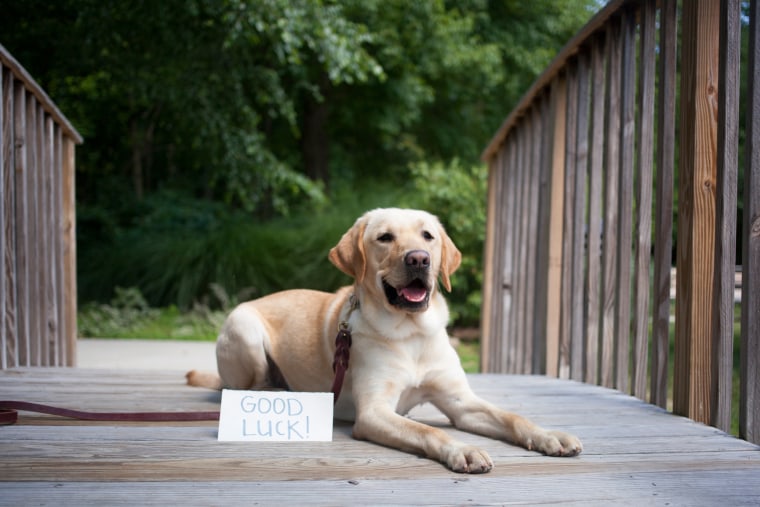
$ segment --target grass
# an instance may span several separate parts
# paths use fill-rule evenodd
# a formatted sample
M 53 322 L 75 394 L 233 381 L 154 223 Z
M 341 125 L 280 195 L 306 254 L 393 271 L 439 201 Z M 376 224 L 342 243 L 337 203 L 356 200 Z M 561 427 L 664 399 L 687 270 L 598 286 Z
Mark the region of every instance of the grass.
M 117 288 L 116 295 L 110 304 L 89 304 L 82 307 L 79 312 L 78 323 L 80 336 L 91 338 L 137 339 L 157 339 L 203 341 L 214 341 L 227 314 L 235 302 L 221 294 L 220 299 L 225 300 L 224 309 L 212 310 L 204 305 L 196 304 L 192 311 L 182 312 L 175 306 L 163 308 L 150 308 L 138 290 Z M 462 340 L 457 347 L 464 369 L 469 373 L 479 372 L 480 354 L 479 340 Z
M 196 304 L 192 311 L 182 312 L 175 306 L 163 308 L 150 308 L 138 290 L 117 288 L 116 295 L 110 304 L 97 304 L 93 303 L 85 305 L 79 310 L 78 321 L 79 335 L 92 338 L 159 339 L 213 341 L 216 337 L 227 312 L 223 310 L 211 310 L 206 306 Z

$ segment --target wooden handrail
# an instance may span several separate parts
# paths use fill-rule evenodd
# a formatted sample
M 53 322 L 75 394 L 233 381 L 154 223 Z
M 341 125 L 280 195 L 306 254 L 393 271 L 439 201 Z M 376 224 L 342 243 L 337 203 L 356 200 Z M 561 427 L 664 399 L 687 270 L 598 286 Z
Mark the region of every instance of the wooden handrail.
M 60 125 L 64 133 L 72 139 L 77 144 L 83 144 L 83 138 L 68 120 L 60 111 L 55 104 L 45 92 L 32 77 L 6 49 L 1 43 L 0 46 L 0 64 L 8 68 L 16 78 L 25 83 L 27 88 L 37 99 L 47 113 L 51 115 L 55 122 Z

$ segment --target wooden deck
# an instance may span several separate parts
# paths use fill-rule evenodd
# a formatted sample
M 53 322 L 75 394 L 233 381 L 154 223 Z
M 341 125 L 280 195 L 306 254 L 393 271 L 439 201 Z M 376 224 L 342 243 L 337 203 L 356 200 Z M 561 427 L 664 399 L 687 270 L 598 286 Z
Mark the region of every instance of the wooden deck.
M 496 463 L 493 472 L 480 476 L 456 475 L 435 462 L 351 438 L 349 424 L 336 423 L 332 443 L 221 443 L 216 440 L 216 423 L 90 423 L 22 413 L 18 425 L 0 427 L 0 505 L 130 504 L 195 505 L 275 504 L 316 505 L 364 504 L 368 505 L 533 504 L 556 503 L 586 505 L 620 503 L 639 505 L 760 505 L 760 448 L 610 389 L 539 376 L 473 375 L 470 381 L 477 392 L 507 408 L 530 417 L 539 424 L 576 433 L 584 442 L 585 452 L 576 458 L 548 458 L 513 446 L 449 429 L 463 440 L 486 448 Z M 0 399 L 25 400 L 87 410 L 120 411 L 218 410 L 219 393 L 184 386 L 182 372 L 126 371 L 42 368 L 0 370 Z M 412 413 L 413 417 L 443 426 L 447 422 L 431 408 L 423 407 Z

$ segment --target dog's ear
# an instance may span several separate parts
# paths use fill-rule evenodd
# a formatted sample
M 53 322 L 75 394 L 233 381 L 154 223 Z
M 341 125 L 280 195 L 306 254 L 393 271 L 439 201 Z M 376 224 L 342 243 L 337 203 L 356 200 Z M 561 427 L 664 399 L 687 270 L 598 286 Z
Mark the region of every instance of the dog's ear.
M 441 225 L 440 230 L 442 240 L 441 257 L 441 266 L 440 270 L 443 286 L 450 293 L 452 289 L 450 279 L 450 275 L 460 266 L 462 258 L 461 253 L 445 231 Z
M 336 246 L 330 250 L 328 258 L 334 265 L 342 271 L 355 279 L 357 283 L 361 283 L 365 275 L 366 265 L 363 238 L 366 225 L 366 220 L 360 218 L 343 236 Z

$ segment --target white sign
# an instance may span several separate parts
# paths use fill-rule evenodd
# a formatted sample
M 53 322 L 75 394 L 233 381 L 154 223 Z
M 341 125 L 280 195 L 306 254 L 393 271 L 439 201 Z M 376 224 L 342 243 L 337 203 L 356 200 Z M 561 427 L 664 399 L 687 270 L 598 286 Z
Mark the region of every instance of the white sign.
M 328 393 L 239 391 L 225 389 L 222 393 L 218 437 L 218 441 L 276 441 L 287 442 L 310 441 L 331 441 L 333 426 L 333 393 Z

